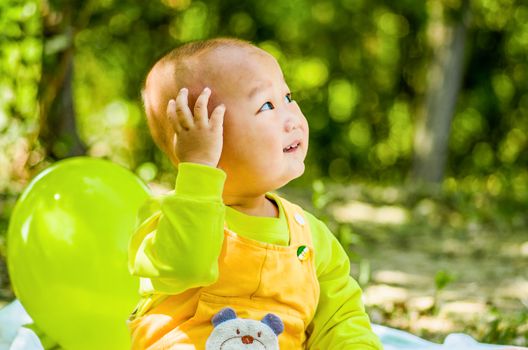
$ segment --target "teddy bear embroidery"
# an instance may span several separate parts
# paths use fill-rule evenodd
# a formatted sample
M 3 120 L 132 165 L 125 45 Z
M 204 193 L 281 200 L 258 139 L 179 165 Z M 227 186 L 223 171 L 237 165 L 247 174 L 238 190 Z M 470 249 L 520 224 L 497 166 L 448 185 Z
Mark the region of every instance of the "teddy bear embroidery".
M 279 350 L 278 337 L 284 330 L 284 325 L 281 319 L 277 316 L 271 313 L 264 316 L 260 321 L 249 319 L 238 318 L 235 311 L 231 308 L 227 307 L 218 312 L 212 319 L 212 323 L 214 328 L 206 343 L 206 350 L 255 350 L 259 349 L 274 350 Z

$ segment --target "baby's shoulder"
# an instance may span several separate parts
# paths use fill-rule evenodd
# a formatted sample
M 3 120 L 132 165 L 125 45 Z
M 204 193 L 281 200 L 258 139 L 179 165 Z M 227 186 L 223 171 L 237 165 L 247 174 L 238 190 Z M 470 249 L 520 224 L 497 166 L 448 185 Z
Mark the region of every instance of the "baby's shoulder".
M 325 223 L 310 212 L 306 210 L 303 210 L 306 219 L 310 226 L 313 243 L 315 247 L 325 246 L 330 245 L 332 241 L 335 237 L 334 235 Z
M 304 208 L 300 205 L 289 200 L 281 196 L 274 194 L 273 196 L 277 199 L 279 199 L 285 211 L 286 210 L 293 210 L 296 212 L 301 212 L 305 219 L 308 223 L 311 231 L 312 237 L 314 239 L 327 237 L 328 238 L 333 235 L 324 222 L 316 217 L 316 216 Z

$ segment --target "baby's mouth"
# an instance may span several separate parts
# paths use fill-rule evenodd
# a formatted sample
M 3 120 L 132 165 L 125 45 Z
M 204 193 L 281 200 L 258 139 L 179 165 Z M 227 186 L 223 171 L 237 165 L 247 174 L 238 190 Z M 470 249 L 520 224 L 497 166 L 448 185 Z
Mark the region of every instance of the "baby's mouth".
M 299 147 L 301 143 L 300 141 L 296 141 L 291 144 L 284 148 L 283 147 L 283 152 L 286 153 L 291 153 L 296 151 Z

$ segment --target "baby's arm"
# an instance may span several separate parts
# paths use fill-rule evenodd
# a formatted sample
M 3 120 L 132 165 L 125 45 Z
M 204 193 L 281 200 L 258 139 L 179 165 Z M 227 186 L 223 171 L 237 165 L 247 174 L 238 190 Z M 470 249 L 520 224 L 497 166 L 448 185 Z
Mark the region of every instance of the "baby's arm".
M 178 142 L 177 153 L 181 160 L 174 192 L 157 200 L 153 199 L 148 203 L 141 219 L 141 224 L 131 238 L 129 245 L 129 268 L 132 274 L 143 277 L 141 289 L 144 294 L 155 293 L 177 294 L 191 288 L 208 285 L 215 282 L 218 276 L 217 260 L 222 246 L 225 209 L 222 200 L 222 193 L 226 175 L 223 171 L 216 169 L 222 146 L 222 120 L 224 111 L 223 107 L 217 107 L 208 120 L 207 105 L 210 91 L 204 90 L 196 102 L 194 116 L 187 107 L 187 91 L 182 89 L 176 101 L 172 100 L 168 103 L 167 113 L 174 127 Z
M 180 163 L 174 192 L 157 200 L 152 200 L 153 214 L 145 219 L 132 236 L 129 246 L 129 269 L 132 274 L 143 278 L 142 283 L 142 293 L 147 294 L 155 292 L 177 294 L 191 288 L 208 285 L 216 281 L 218 274 L 217 262 L 223 239 L 223 230 L 225 211 L 221 196 L 225 175 L 221 170 L 192 163 Z
M 308 330 L 309 334 L 308 349 L 320 350 L 325 349 L 334 349 L 375 350 L 382 349 L 381 343 L 371 328 L 369 319 L 365 311 L 361 298 L 362 292 L 356 281 L 350 277 L 350 264 L 347 255 L 335 237 L 323 223 L 309 214 L 316 257 L 316 264 L 317 274 L 320 285 L 320 300 L 313 320 Z

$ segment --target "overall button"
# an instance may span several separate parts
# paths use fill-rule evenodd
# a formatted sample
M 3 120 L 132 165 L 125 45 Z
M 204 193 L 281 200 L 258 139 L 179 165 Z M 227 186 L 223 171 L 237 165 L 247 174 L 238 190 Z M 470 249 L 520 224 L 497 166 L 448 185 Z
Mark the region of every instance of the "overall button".
M 294 217 L 298 224 L 302 225 L 301 226 L 305 224 L 305 221 L 302 215 L 298 213 L 296 213 L 295 212 Z
M 310 250 L 307 246 L 303 245 L 301 246 L 299 246 L 297 250 L 297 256 L 300 261 L 304 261 L 308 259 L 310 251 Z

